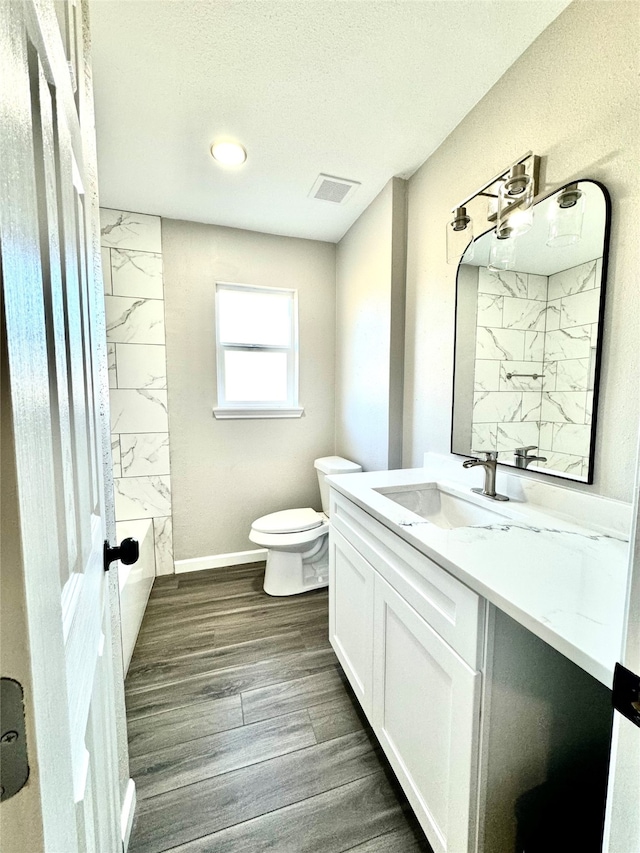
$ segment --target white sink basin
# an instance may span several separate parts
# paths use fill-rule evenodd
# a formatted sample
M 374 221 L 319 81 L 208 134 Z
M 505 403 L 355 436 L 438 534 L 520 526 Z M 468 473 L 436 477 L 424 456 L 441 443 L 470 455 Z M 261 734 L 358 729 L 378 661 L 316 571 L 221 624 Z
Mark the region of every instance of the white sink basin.
M 436 483 L 426 483 L 408 486 L 396 487 L 385 487 L 374 490 L 415 514 L 443 529 L 488 525 L 494 523 L 503 523 L 510 515 L 493 508 L 490 498 L 477 497 L 471 493 L 467 495 L 453 491 Z

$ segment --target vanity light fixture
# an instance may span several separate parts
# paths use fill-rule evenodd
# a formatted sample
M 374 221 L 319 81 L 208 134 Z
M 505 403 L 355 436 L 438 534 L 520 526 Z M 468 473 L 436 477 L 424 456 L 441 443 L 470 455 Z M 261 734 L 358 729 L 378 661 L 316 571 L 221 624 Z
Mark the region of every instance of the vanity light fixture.
M 472 218 L 469 216 L 465 207 L 461 206 L 453 210 L 453 218 L 447 225 L 446 233 L 447 263 L 452 264 L 457 263 L 467 251 L 467 260 L 471 260 L 473 253 L 473 225 Z
M 584 213 L 585 199 L 584 193 L 579 188 L 576 182 L 568 185 L 557 197 L 555 205 L 551 207 L 549 217 L 549 229 L 547 241 L 547 245 L 551 247 L 565 247 L 578 242 L 581 238 Z
M 498 272 L 515 268 L 515 263 L 516 243 L 512 229 L 508 226 L 503 226 L 502 230 L 497 229 L 491 245 L 487 269 Z
M 464 255 L 466 261 L 471 259 L 474 245 L 471 227 L 472 221 L 466 206 L 482 196 L 492 200 L 492 208 L 486 217 L 489 222 L 497 221 L 497 234 L 492 247 L 493 259 L 496 265 L 490 268 L 500 270 L 512 268 L 515 257 L 515 238 L 531 228 L 533 215 L 533 201 L 537 191 L 540 158 L 528 151 L 452 208 L 453 218 L 447 223 L 446 238 L 447 263 L 457 263 Z
M 243 164 L 247 158 L 247 153 L 245 148 L 239 143 L 228 141 L 220 141 L 211 146 L 211 154 L 216 161 L 223 165 L 230 166 L 238 166 Z
M 513 237 L 523 234 L 531 228 L 533 221 L 533 215 L 534 181 L 532 176 L 526 173 L 525 163 L 518 163 L 511 167 L 508 178 L 501 184 L 498 193 L 497 231 L 501 231 L 508 222 Z

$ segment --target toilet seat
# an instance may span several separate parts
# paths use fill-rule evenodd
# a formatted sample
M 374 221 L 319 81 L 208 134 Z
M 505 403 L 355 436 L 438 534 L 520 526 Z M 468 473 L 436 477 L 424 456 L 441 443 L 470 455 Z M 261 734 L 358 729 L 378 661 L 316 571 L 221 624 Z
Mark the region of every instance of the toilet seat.
M 262 516 L 252 523 L 252 529 L 264 534 L 289 534 L 311 530 L 321 525 L 325 519 L 324 515 L 310 508 L 300 508 L 281 511 Z
M 252 542 L 266 548 L 287 550 L 292 549 L 299 550 L 299 546 L 309 546 L 319 538 L 327 534 L 329 530 L 329 520 L 324 514 L 311 511 L 317 516 L 315 526 L 304 530 L 296 530 L 287 533 L 265 532 L 257 529 L 254 522 L 250 531 L 249 538 Z M 277 512 L 271 515 L 278 515 Z

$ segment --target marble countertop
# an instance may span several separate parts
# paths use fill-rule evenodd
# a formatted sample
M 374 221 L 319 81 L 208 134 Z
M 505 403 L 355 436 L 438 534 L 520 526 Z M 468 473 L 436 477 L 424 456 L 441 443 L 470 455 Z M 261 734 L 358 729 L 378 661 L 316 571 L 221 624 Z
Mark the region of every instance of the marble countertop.
M 620 660 L 628 568 L 628 541 L 621 532 L 588 529 L 567 517 L 513 497 L 508 503 L 496 503 L 470 492 L 471 483 L 447 481 L 424 468 L 331 476 L 327 479 L 333 487 L 435 562 L 607 686 L 611 688 L 615 663 Z M 490 524 L 444 529 L 422 518 L 374 490 L 380 488 L 401 487 L 436 482 L 478 505 L 487 507 L 508 516 Z

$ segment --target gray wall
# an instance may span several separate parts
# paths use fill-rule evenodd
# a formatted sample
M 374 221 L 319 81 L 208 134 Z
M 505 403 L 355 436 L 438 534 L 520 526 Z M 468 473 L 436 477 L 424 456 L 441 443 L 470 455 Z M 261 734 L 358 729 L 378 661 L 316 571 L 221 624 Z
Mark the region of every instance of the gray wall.
M 361 463 L 366 471 L 402 467 L 402 419 L 405 295 L 406 221 L 406 182 L 394 177 L 385 187 L 338 244 L 336 272 L 336 448 L 338 454 Z
M 20 517 L 8 359 L 6 344 L 4 305 L 0 305 L 0 438 L 2 481 L 2 494 L 0 518 L 1 543 L 0 598 L 2 605 L 2 617 L 0 621 L 0 671 L 3 677 L 15 679 L 22 685 L 24 696 L 28 757 L 30 772 L 28 781 L 24 788 L 2 804 L 0 812 L 0 832 L 3 853 L 44 852 L 44 845 L 35 731 L 33 712 L 31 669 L 29 654 L 29 637 L 24 584 L 23 559 L 20 537 Z
M 174 555 L 177 560 L 255 549 L 248 537 L 251 523 L 261 515 L 296 506 L 321 507 L 313 459 L 334 453 L 335 307 L 335 245 L 175 220 L 162 220 L 165 289 L 168 402 L 170 424 L 174 538 Z M 214 293 L 216 280 L 298 289 L 299 305 L 300 365 L 300 404 L 306 409 L 301 419 L 214 420 L 212 412 L 216 397 Z
M 635 458 L 639 412 L 638 373 L 638 342 L 640 338 L 640 291 L 637 284 L 638 257 L 637 212 L 640 201 L 640 124 L 638 90 L 639 58 L 637 44 L 640 5 L 630 2 L 574 2 L 555 20 L 487 94 L 409 181 L 409 211 L 407 272 L 407 319 L 405 362 L 404 466 L 421 466 L 424 451 L 449 452 L 456 267 L 445 264 L 445 224 L 453 205 L 529 148 L 545 158 L 541 188 L 551 188 L 580 177 L 599 179 L 611 192 L 613 210 L 594 486 L 564 484 L 626 501 L 632 499 L 633 467 L 628 461 Z

